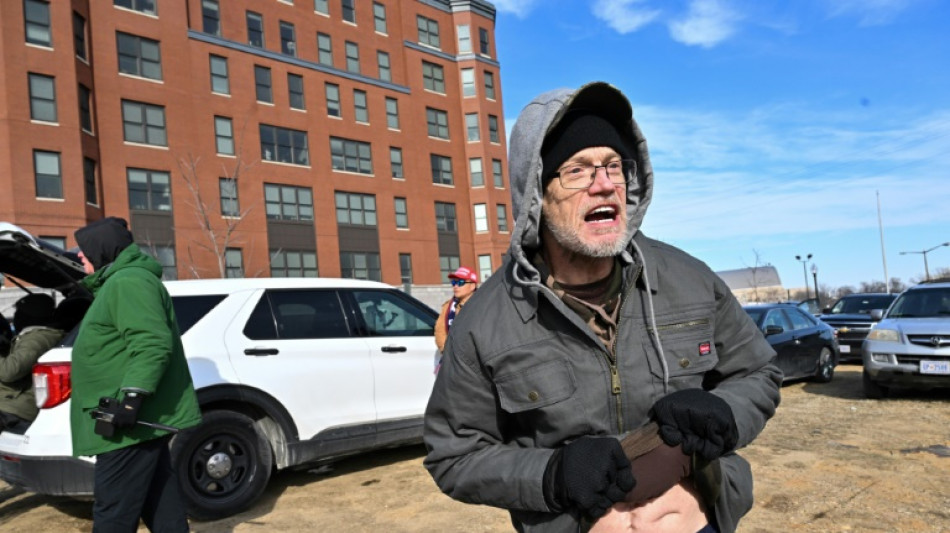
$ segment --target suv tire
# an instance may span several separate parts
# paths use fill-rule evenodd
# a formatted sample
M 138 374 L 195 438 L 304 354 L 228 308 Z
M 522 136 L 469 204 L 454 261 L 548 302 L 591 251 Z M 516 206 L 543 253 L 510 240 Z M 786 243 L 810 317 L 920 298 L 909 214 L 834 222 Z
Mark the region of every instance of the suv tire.
M 238 412 L 223 410 L 214 410 L 203 413 L 203 422 L 198 426 L 183 431 L 174 438 L 171 445 L 171 453 L 183 499 L 190 516 L 198 520 L 211 520 L 232 515 L 245 509 L 258 498 L 266 486 L 272 471 L 273 457 L 270 446 L 251 418 Z
M 866 398 L 871 399 L 882 399 L 888 396 L 889 391 L 887 387 L 883 386 L 872 380 L 866 369 L 862 374 L 863 391 Z
M 826 346 L 821 349 L 818 362 L 818 368 L 812 380 L 819 383 L 827 383 L 832 381 L 835 369 L 835 363 L 832 350 Z

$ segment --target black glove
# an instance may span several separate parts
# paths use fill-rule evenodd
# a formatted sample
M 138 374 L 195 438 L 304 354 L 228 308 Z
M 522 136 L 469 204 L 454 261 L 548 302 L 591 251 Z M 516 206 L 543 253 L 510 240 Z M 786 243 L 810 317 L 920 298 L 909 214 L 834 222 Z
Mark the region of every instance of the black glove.
M 600 437 L 583 437 L 556 451 L 546 469 L 544 487 L 546 500 L 557 510 L 573 507 L 578 509 L 595 519 L 603 516 L 612 505 L 625 499 L 627 493 L 633 489 L 636 483 L 632 472 L 631 465 L 617 439 Z
M 133 426 L 137 419 L 138 412 L 141 406 L 143 398 L 141 394 L 127 392 L 122 402 L 117 406 L 113 412 L 113 425 L 117 428 L 125 428 Z
M 687 389 L 674 392 L 658 400 L 652 408 L 653 417 L 660 427 L 659 432 L 662 439 L 670 446 L 682 445 L 683 452 L 690 455 L 695 454 L 707 461 L 711 461 L 734 449 L 738 439 L 738 430 L 731 408 L 724 400 L 713 394 L 701 389 Z

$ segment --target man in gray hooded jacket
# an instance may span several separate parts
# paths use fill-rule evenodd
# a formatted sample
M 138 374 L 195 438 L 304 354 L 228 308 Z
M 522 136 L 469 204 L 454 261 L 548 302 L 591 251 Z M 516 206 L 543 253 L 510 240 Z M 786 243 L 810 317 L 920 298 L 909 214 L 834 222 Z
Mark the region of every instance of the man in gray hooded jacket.
M 752 507 L 752 476 L 748 463 L 735 453 L 760 433 L 778 405 L 782 373 L 772 362 L 775 353 L 725 285 L 704 263 L 675 248 L 647 237 L 638 230 L 652 196 L 653 174 L 645 142 L 625 96 L 607 83 L 595 82 L 574 90 L 557 90 L 542 94 L 524 108 L 512 130 L 509 165 L 515 225 L 506 261 L 472 298 L 465 314 L 457 318 L 446 344 L 443 364 L 430 399 L 425 419 L 426 466 L 441 489 L 458 500 L 507 508 L 518 531 L 610 530 L 602 522 L 620 517 L 625 531 L 735 531 L 738 520 Z M 627 506 L 626 498 L 651 476 L 657 461 L 630 462 L 619 439 L 648 425 L 657 429 L 665 447 L 685 458 L 687 476 L 662 486 L 662 494 Z

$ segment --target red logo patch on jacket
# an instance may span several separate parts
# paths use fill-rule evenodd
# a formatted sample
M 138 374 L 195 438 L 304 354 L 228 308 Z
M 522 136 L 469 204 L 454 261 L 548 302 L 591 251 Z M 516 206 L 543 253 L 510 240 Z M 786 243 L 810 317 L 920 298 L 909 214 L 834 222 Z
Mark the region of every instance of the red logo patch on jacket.
M 705 356 L 710 354 L 712 350 L 710 342 L 704 342 L 699 344 L 698 349 L 700 356 Z

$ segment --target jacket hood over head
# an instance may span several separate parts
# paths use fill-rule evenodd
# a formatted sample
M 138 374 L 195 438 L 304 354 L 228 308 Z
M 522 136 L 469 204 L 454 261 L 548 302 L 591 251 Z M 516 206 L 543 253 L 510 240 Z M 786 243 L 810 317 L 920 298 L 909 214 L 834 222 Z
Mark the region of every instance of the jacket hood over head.
M 97 271 L 115 261 L 119 254 L 133 242 L 133 237 L 125 220 L 117 217 L 108 217 L 91 223 L 75 232 L 74 236 L 84 256 L 90 261 Z
M 636 162 L 636 176 L 628 179 L 626 201 L 628 236 L 631 240 L 638 231 L 652 196 L 653 172 L 645 139 L 633 117 L 632 107 L 627 99 L 616 87 L 604 82 L 591 82 L 577 89 L 558 89 L 541 94 L 523 108 L 512 130 L 509 148 L 509 177 L 512 193 L 512 210 L 515 221 L 509 252 L 514 262 L 516 278 L 539 281 L 539 274 L 530 261 L 530 255 L 540 247 L 541 208 L 545 181 L 543 173 L 542 148 L 546 139 L 569 111 L 581 111 L 597 115 L 612 123 L 624 142 L 626 150 Z M 624 252 L 625 260 L 632 260 L 628 252 Z

